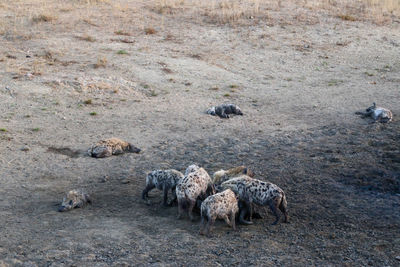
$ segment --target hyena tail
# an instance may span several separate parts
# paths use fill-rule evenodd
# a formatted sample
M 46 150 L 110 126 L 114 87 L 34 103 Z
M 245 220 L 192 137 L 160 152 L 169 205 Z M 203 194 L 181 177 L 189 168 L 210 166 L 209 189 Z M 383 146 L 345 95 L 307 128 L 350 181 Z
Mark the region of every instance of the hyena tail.
M 281 210 L 285 217 L 285 221 L 283 222 L 287 223 L 289 222 L 289 218 L 287 208 L 287 202 L 285 194 L 282 191 L 283 195 L 282 193 L 282 199 L 280 204 L 279 205 L 279 209 Z

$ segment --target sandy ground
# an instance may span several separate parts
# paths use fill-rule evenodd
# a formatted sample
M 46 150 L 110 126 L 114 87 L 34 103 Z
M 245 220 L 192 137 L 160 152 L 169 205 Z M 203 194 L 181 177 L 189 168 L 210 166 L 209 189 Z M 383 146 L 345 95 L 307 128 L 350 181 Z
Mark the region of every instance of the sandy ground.
M 143 265 L 166 266 L 232 265 L 251 266 L 335 265 L 346 266 L 398 266 L 400 258 L 400 107 L 400 25 L 397 17 L 389 17 L 381 23 L 369 19 L 353 21 L 339 18 L 330 11 L 286 5 L 267 9 L 268 17 L 258 12 L 224 24 L 224 16 L 206 8 L 201 12 L 189 4 L 161 6 L 152 2 L 128 1 L 72 1 L 67 4 L 63 1 L 27 4 L 17 1 L 12 4 L 2 1 L 0 7 L 2 20 L 0 86 L 0 266 L 122 266 Z M 163 208 L 161 192 L 155 190 L 150 193 L 152 205 L 146 205 L 140 198 L 148 171 L 161 168 L 173 168 L 183 171 L 190 163 L 198 163 L 210 173 L 243 164 L 255 171 L 257 178 L 273 182 L 285 190 L 292 223 L 270 226 L 274 218 L 268 209 L 262 210 L 263 218 L 251 226 L 239 226 L 235 232 L 222 222 L 216 223 L 212 238 L 199 236 L 199 221 L 176 220 L 177 207 Z M 131 142 L 144 150 L 139 154 L 127 154 L 97 160 L 84 155 L 89 146 L 100 139 L 114 136 Z M 93 197 L 93 205 L 65 213 L 57 213 L 57 207 L 67 191 L 75 188 L 85 188 Z M 372 124 L 353 113 L 369 106 L 373 102 L 391 109 L 395 117 L 394 122 L 386 125 Z M 230 102 L 239 105 L 245 114 L 226 120 L 206 115 L 204 111 L 212 105 Z

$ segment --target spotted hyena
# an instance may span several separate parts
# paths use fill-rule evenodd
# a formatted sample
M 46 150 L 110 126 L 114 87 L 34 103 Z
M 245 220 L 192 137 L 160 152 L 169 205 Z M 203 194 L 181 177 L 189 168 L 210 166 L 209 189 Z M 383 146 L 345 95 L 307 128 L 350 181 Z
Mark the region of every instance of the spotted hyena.
M 268 205 L 276 218 L 273 224 L 274 225 L 278 223 L 280 218 L 280 214 L 278 212 L 278 208 L 284 214 L 285 218 L 285 222 L 288 222 L 289 217 L 288 217 L 286 196 L 283 190 L 276 185 L 271 183 L 248 177 L 241 178 L 234 178 L 223 183 L 222 184 L 222 188 L 229 188 L 238 194 L 239 200 L 243 201 L 249 210 L 250 218 L 251 222 L 251 215 L 253 212 L 253 204 L 264 206 Z M 240 214 L 240 220 L 244 221 L 245 212 Z
M 197 171 L 197 170 L 201 168 L 197 165 L 195 164 L 191 164 L 193 165 L 188 166 L 186 170 L 185 171 L 185 175 L 186 177 L 189 173 Z
M 228 188 L 222 192 L 209 196 L 202 202 L 201 207 L 201 221 L 200 234 L 208 236 L 211 230 L 211 228 L 217 218 L 222 219 L 236 231 L 235 220 L 236 215 L 239 209 L 238 205 L 238 201 L 234 192 Z M 207 226 L 205 225 L 207 220 Z
M 241 110 L 237 105 L 231 104 L 222 104 L 218 106 L 214 106 L 208 109 L 206 113 L 214 116 L 218 115 L 219 117 L 224 118 L 229 118 L 229 114 L 243 115 L 242 111 Z
M 377 107 L 375 101 L 372 106 L 368 108 L 367 108 L 365 112 L 356 112 L 356 114 L 361 115 L 364 117 L 373 117 L 371 118 L 375 121 L 372 122 L 378 122 L 385 123 L 389 122 L 393 120 L 393 116 L 392 112 L 388 109 L 381 107 Z
M 194 219 L 192 212 L 197 202 L 198 198 L 203 199 L 210 195 L 215 193 L 211 178 L 206 171 L 202 168 L 197 168 L 197 170 L 190 172 L 185 172 L 188 173 L 177 185 L 176 188 L 176 192 L 178 203 L 178 219 L 181 218 L 184 210 L 187 209 L 189 214 L 190 219 L 193 221 Z
M 126 152 L 135 153 L 139 153 L 141 150 L 133 145 L 117 138 L 110 138 L 108 139 L 102 140 L 93 145 L 92 146 L 88 151 L 88 154 L 93 157 L 98 158 L 108 157 L 112 155 L 117 155 L 122 154 Z
M 228 180 L 234 177 L 236 177 L 244 174 L 250 177 L 254 177 L 255 174 L 245 166 L 237 166 L 239 167 L 232 168 L 228 170 L 220 170 L 214 173 L 213 176 L 213 181 L 214 185 L 219 185 Z
M 147 174 L 146 181 L 146 186 L 142 193 L 142 197 L 145 201 L 148 196 L 148 192 L 155 188 L 160 189 L 158 190 L 163 190 L 164 195 L 163 196 L 163 205 L 166 206 L 169 204 L 167 203 L 168 197 L 168 190 L 172 189 L 171 190 L 173 197 L 172 201 L 170 202 L 170 206 L 176 199 L 176 186 L 181 179 L 185 176 L 180 172 L 171 168 L 170 170 L 156 170 L 151 172 Z
M 58 211 L 62 212 L 71 210 L 75 208 L 79 208 L 84 207 L 87 203 L 91 204 L 91 199 L 89 195 L 82 189 L 78 189 L 76 190 L 72 190 L 67 193 L 66 197 L 64 197 L 61 205 L 58 210 Z

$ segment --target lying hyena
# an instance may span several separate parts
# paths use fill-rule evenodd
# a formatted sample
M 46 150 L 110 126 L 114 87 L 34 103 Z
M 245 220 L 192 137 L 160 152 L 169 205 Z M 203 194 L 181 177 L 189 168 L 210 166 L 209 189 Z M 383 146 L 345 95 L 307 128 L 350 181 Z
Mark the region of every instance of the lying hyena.
M 233 104 L 222 104 L 218 106 L 214 106 L 208 109 L 206 112 L 208 114 L 215 116 L 217 115 L 222 118 L 229 118 L 229 114 L 243 115 L 243 114 L 240 108 L 237 106 Z
M 238 201 L 234 192 L 229 189 L 227 189 L 222 192 L 209 196 L 202 202 L 201 207 L 201 221 L 200 234 L 208 236 L 214 223 L 217 218 L 222 219 L 236 231 L 235 220 L 236 215 L 239 209 L 238 205 Z M 206 228 L 206 221 L 208 222 Z
M 145 201 L 148 196 L 148 192 L 155 188 L 160 189 L 158 190 L 163 190 L 164 195 L 163 196 L 163 205 L 166 206 L 171 205 L 176 199 L 176 186 L 181 179 L 185 176 L 180 172 L 171 168 L 170 170 L 156 170 L 151 172 L 147 174 L 146 181 L 146 186 L 142 193 L 142 197 Z M 173 198 L 169 204 L 167 203 L 168 197 L 168 190 L 171 190 Z
M 117 138 L 108 138 L 110 139 L 101 140 L 95 144 L 88 150 L 88 154 L 93 157 L 98 158 L 108 157 L 112 155 L 117 155 L 122 154 L 126 152 L 135 153 L 139 153 L 141 150 L 138 148 L 127 142 L 121 140 Z
M 66 197 L 64 197 L 61 205 L 58 210 L 60 212 L 68 211 L 73 209 L 75 208 L 79 208 L 84 207 L 87 203 L 91 204 L 91 199 L 89 195 L 82 189 L 77 189 L 79 190 L 72 190 L 67 193 Z
M 215 193 L 211 178 L 205 170 L 196 166 L 196 168 L 192 168 L 194 165 L 188 166 L 193 169 L 198 169 L 190 172 L 188 170 L 184 173 L 189 173 L 176 185 L 176 192 L 178 203 L 178 219 L 181 218 L 184 210 L 187 209 L 189 214 L 190 219 L 193 221 L 194 219 L 192 212 L 198 198 L 204 199 L 208 196 Z
M 232 168 L 228 170 L 220 170 L 214 173 L 213 176 L 213 181 L 214 185 L 219 185 L 226 181 L 230 179 L 244 174 L 250 177 L 254 177 L 255 174 L 245 166 L 237 166 L 239 167 Z
M 289 217 L 288 217 L 286 196 L 283 190 L 274 184 L 267 182 L 261 181 L 253 178 L 247 177 L 240 178 L 235 178 L 222 183 L 222 188 L 229 188 L 238 194 L 239 200 L 243 200 L 249 210 L 250 218 L 251 223 L 251 216 L 253 213 L 253 204 L 264 206 L 268 205 L 271 209 L 276 218 L 273 224 L 274 225 L 278 223 L 280 218 L 278 211 L 278 208 L 284 214 L 285 218 L 284 222 L 288 222 Z M 240 220 L 245 222 L 244 218 L 245 212 L 241 212 L 240 216 Z
M 375 101 L 372 106 L 366 109 L 366 112 L 356 112 L 356 114 L 361 115 L 363 116 L 361 117 L 372 117 L 374 121 L 372 122 L 377 122 L 385 123 L 389 122 L 393 120 L 393 115 L 391 111 L 385 108 L 381 107 L 377 107 Z

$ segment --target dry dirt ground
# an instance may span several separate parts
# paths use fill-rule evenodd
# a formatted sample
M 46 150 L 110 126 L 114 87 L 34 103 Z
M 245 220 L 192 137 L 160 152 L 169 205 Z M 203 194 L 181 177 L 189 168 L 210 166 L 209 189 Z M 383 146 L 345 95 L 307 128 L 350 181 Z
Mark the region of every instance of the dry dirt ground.
M 370 9 L 367 5 L 351 6 L 339 1 L 288 1 L 223 1 L 99 1 L 57 0 L 9 1 L 1 0 L 0 5 L 0 184 L 0 266 L 213 266 L 217 265 L 266 266 L 398 266 L 400 262 L 400 22 L 398 10 Z M 287 194 L 291 223 L 271 226 L 274 218 L 268 209 L 262 210 L 263 218 L 251 226 L 239 226 L 235 232 L 222 222 L 217 222 L 211 239 L 199 235 L 199 221 L 176 220 L 177 207 L 163 208 L 161 192 L 155 190 L 150 193 L 152 205 L 146 205 L 140 198 L 147 171 L 162 168 L 174 168 L 183 171 L 190 163 L 199 163 L 209 172 L 244 164 L 256 172 L 256 177 L 279 185 Z M 144 150 L 139 154 L 126 154 L 103 159 L 90 158 L 83 153 L 95 141 L 113 136 L 129 141 Z M 64 213 L 56 211 L 66 191 L 84 187 L 93 196 L 93 205 Z M 353 113 L 375 102 L 393 110 L 395 121 L 387 125 L 371 124 Z M 226 102 L 237 103 L 246 115 L 225 120 L 203 114 L 209 106 Z

